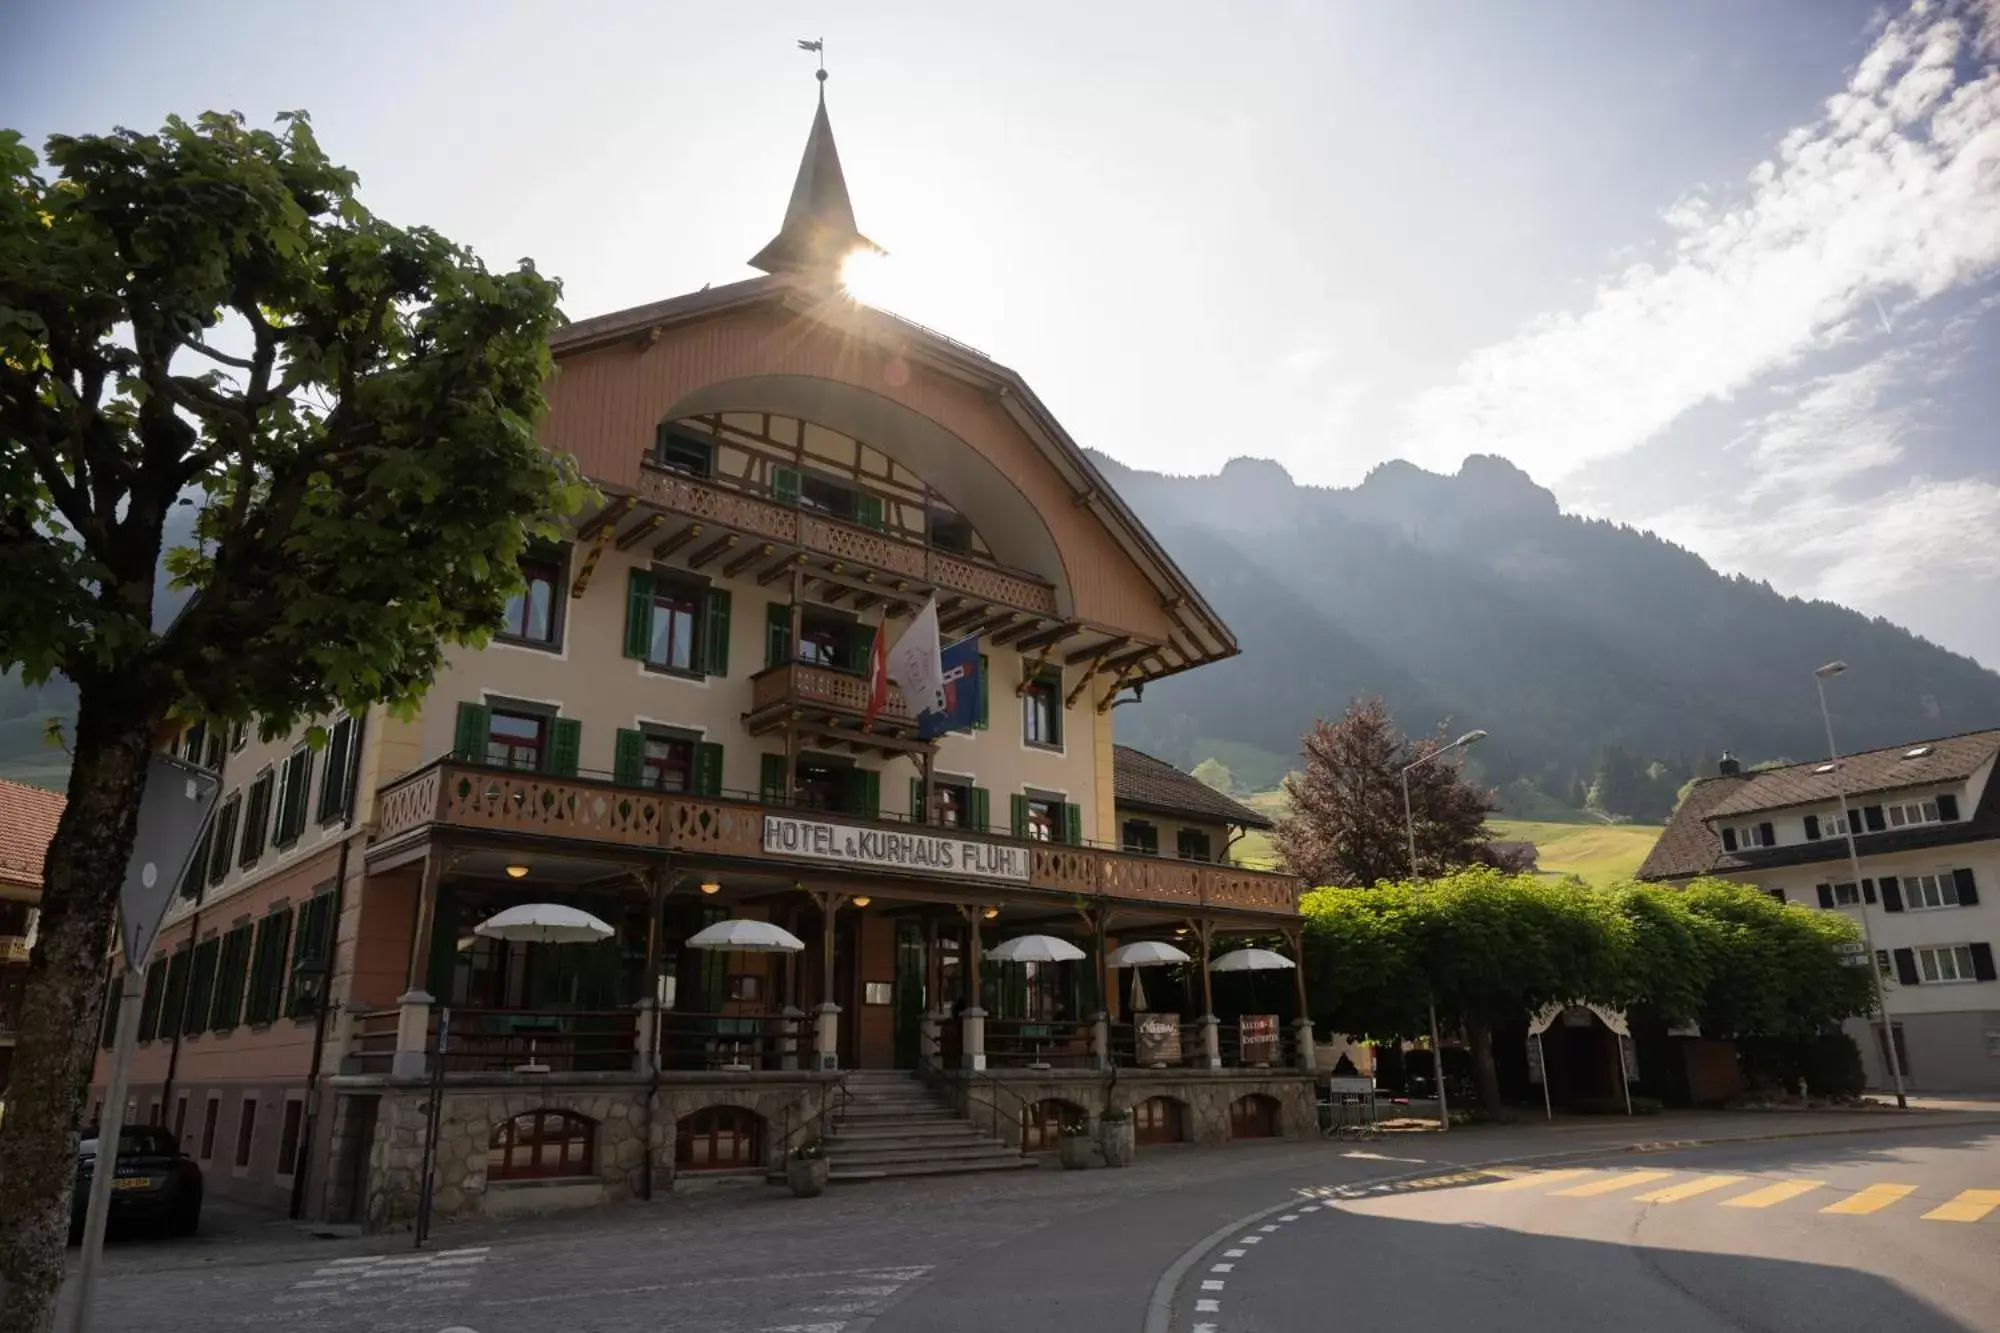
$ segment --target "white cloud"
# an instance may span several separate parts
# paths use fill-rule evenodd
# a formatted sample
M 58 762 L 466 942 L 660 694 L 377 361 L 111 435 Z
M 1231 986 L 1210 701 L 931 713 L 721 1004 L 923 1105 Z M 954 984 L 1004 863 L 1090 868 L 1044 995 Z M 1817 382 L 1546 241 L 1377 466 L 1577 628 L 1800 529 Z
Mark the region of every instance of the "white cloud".
M 1975 7 L 1919 5 L 1888 23 L 1818 122 L 1793 129 L 1732 198 L 1696 194 L 1676 202 L 1664 215 L 1675 236 L 1666 259 L 1630 267 L 1600 285 L 1587 309 L 1542 317 L 1517 336 L 1469 356 L 1453 383 L 1418 396 L 1400 452 L 1421 464 L 1450 470 L 1469 452 L 1503 453 L 1545 482 L 1637 447 L 1701 403 L 1727 399 L 1816 351 L 1878 329 L 1877 303 L 1920 302 L 2000 269 L 2000 67 L 2000 2 Z M 1977 50 L 1989 57 L 1961 82 L 1955 68 Z

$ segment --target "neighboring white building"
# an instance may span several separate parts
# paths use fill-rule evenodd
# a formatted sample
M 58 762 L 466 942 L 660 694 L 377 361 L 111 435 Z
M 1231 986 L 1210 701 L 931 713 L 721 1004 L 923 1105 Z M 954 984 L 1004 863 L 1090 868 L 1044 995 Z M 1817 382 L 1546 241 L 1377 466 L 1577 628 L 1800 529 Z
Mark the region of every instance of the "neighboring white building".
M 1909 1087 L 1929 1091 L 2000 1091 L 2000 980 L 1996 980 L 1994 945 L 2000 938 L 2000 784 L 1994 781 L 2000 730 L 1989 730 L 1860 753 L 1833 764 L 1817 762 L 1746 773 L 1726 758 L 1722 775 L 1696 784 L 1640 870 L 1640 878 L 1679 885 L 1705 875 L 1750 883 L 1792 905 L 1866 916 Z M 1848 1025 L 1862 1048 L 1871 1087 L 1888 1087 L 1887 1055 L 1880 1020 Z M 1855 823 L 1860 879 L 1851 870 L 1839 807 L 1842 790 Z

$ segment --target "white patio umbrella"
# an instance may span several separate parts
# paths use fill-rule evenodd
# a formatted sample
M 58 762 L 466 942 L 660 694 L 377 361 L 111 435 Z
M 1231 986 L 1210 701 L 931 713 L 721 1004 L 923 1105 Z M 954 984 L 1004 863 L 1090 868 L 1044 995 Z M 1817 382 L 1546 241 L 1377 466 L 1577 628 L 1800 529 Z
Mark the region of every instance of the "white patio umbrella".
M 1216 972 L 1254 971 L 1291 969 L 1296 967 L 1296 962 L 1271 950 L 1252 948 L 1244 948 L 1224 954 L 1210 962 L 1210 970 Z
M 1139 941 L 1116 948 L 1106 958 L 1106 965 L 1113 968 L 1130 967 L 1132 971 L 1129 1005 L 1132 1012 L 1137 1013 L 1147 1009 L 1147 1000 L 1142 986 L 1140 969 L 1150 966 L 1192 962 L 1190 955 L 1173 945 L 1158 941 Z
M 1084 951 L 1067 941 L 1056 937 L 1044 935 L 1026 935 L 1008 940 L 988 951 L 985 956 L 993 961 L 1004 962 L 1057 962 L 1081 960 L 1086 957 Z
M 686 940 L 687 947 L 753 953 L 799 952 L 805 948 L 804 942 L 780 927 L 768 922 L 744 919 L 729 919 L 708 926 Z
M 550 903 L 530 903 L 509 908 L 479 924 L 473 932 L 478 936 L 509 941 L 550 944 L 592 943 L 612 937 L 615 933 L 614 928 L 593 915 L 576 908 Z

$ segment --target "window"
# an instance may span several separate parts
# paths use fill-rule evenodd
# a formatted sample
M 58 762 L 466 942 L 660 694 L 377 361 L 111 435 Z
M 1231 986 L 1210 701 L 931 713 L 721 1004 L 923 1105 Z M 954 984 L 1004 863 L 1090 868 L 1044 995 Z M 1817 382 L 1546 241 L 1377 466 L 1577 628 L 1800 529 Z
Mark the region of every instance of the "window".
M 213 849 L 215 842 L 215 819 L 211 818 L 203 827 L 195 847 L 184 868 L 178 890 L 180 896 L 185 899 L 198 900 L 213 859 Z
M 193 950 L 188 989 L 183 1008 L 183 1034 L 198 1034 L 208 1027 L 213 1000 L 220 942 L 216 937 L 200 942 Z
M 301 745 L 288 757 L 280 771 L 276 802 L 276 825 L 272 840 L 275 846 L 285 848 L 295 843 L 303 831 L 306 821 L 306 805 L 311 773 L 312 755 L 309 747 Z
M 666 792 L 679 793 L 692 791 L 695 748 L 694 741 L 648 735 L 644 738 L 640 781 L 642 785 Z
M 1029 796 L 1026 802 L 1026 813 L 1027 819 L 1025 836 L 1033 840 L 1051 842 L 1062 840 L 1063 815 L 1063 802 Z
M 1127 852 L 1149 855 L 1158 855 L 1158 828 L 1149 821 L 1133 819 L 1125 821 L 1122 831 L 1122 847 Z
M 1939 822 L 1938 802 L 1933 799 L 1916 802 L 1890 804 L 1883 808 L 1889 827 L 1895 828 Z
M 850 522 L 857 521 L 860 496 L 855 488 L 817 473 L 805 472 L 800 474 L 798 500 L 800 507 L 814 510 Z
M 1153 1096 L 1134 1107 L 1135 1137 L 1139 1144 L 1179 1143 L 1184 1137 L 1184 1108 L 1181 1102 L 1165 1096 Z
M 682 581 L 654 578 L 647 647 L 644 660 L 650 665 L 666 670 L 693 673 L 699 671 L 698 636 L 702 610 L 702 589 Z
M 241 752 L 247 745 L 248 733 L 247 723 L 239 721 L 233 725 L 230 735 L 229 748 L 231 753 Z
M 289 949 L 293 912 L 287 907 L 269 913 L 258 925 L 248 987 L 245 999 L 246 1020 L 253 1025 L 269 1024 L 277 1017 L 281 1004 L 286 961 Z
M 488 1179 L 516 1179 L 594 1175 L 594 1153 L 595 1123 L 584 1117 L 564 1110 L 535 1110 L 509 1118 L 495 1127 L 489 1140 Z
M 1832 885 L 1834 905 L 1839 906 L 1856 906 L 1862 904 L 1862 896 L 1857 885 L 1851 882 L 1845 882 Z
M 234 1165 L 240 1169 L 250 1166 L 254 1138 L 257 1104 L 255 1097 L 245 1097 L 241 1104 L 241 1112 L 237 1128 Z
M 1056 1145 L 1064 1125 L 1087 1122 L 1088 1113 L 1082 1106 L 1061 1098 L 1047 1098 L 1022 1107 L 1022 1151 L 1046 1150 Z
M 1178 854 L 1181 859 L 1207 862 L 1213 860 L 1210 835 L 1206 830 L 1183 828 L 1178 834 Z
M 496 709 L 491 712 L 485 758 L 488 765 L 531 771 L 542 771 L 548 742 L 549 718 L 543 716 L 508 712 Z
M 206 1101 L 200 1142 L 199 1157 L 203 1162 L 212 1159 L 220 1107 L 220 1097 L 211 1096 Z
M 677 1125 L 675 1158 L 678 1169 L 694 1171 L 753 1167 L 762 1165 L 762 1118 L 747 1109 L 730 1106 L 710 1106 L 682 1118 Z
M 954 828 L 972 827 L 972 787 L 967 783 L 933 782 L 933 791 L 937 812 L 938 823 L 943 827 Z
M 1231 1129 L 1230 1138 L 1235 1139 L 1278 1137 L 1279 1132 L 1279 1103 L 1271 1097 L 1252 1093 L 1237 1099 L 1230 1106 Z
M 1902 882 L 1907 908 L 1914 910 L 1960 906 L 1960 893 L 1951 870 L 1935 874 L 1910 875 L 1903 878 Z
M 142 998 L 137 1038 L 140 1042 L 150 1041 L 157 1035 L 160 1015 L 163 1007 L 168 968 L 163 959 L 157 957 L 147 970 Z
M 329 731 L 326 747 L 326 757 L 317 814 L 318 821 L 323 825 L 347 818 L 357 758 L 354 745 L 356 725 L 353 716 L 343 716 Z
M 1876 954 L 1876 966 L 1879 976 L 1885 980 L 1895 980 L 1895 974 L 1890 951 L 1886 949 L 1877 949 Z
M 963 516 L 949 511 L 933 510 L 929 512 L 928 521 L 931 543 L 937 549 L 959 554 L 972 554 L 974 550 L 973 531 L 969 522 Z
M 1027 744 L 1049 748 L 1060 748 L 1062 741 L 1061 727 L 1062 713 L 1059 675 L 1045 674 L 1028 683 L 1022 694 L 1023 722 L 1023 739 Z
M 1772 825 L 1768 823 L 1740 826 L 1736 831 L 1738 845 L 1745 848 L 1758 848 L 1774 846 L 1776 842 Z
M 192 951 L 189 947 L 183 947 L 170 958 L 166 970 L 166 981 L 158 1024 L 158 1037 L 171 1038 L 182 1030 L 186 1007 L 186 995 Z
M 253 927 L 247 922 L 229 931 L 222 940 L 209 1027 L 218 1032 L 228 1031 L 238 1024 L 242 1017 L 244 987 L 252 949 Z
M 243 804 L 241 792 L 232 792 L 217 810 L 213 822 L 213 837 L 208 868 L 208 884 L 219 884 L 229 871 L 231 855 L 235 848 L 236 831 Z
M 250 788 L 244 816 L 242 838 L 238 859 L 239 865 L 246 868 L 254 864 L 262 854 L 270 824 L 270 810 L 276 778 L 274 769 L 266 768 L 257 775 Z
M 707 478 L 713 474 L 714 447 L 712 441 L 675 430 L 668 423 L 661 423 L 656 432 L 655 460 L 660 466 L 697 477 Z
M 875 1006 L 886 1006 L 893 1003 L 894 983 L 872 981 L 864 983 L 864 1004 Z
M 294 1098 L 285 1101 L 275 1174 L 281 1177 L 289 1177 L 294 1174 L 299 1158 L 304 1101 Z
M 285 1013 L 292 1017 L 301 1018 L 313 1014 L 330 957 L 334 925 L 332 893 L 319 893 L 300 907 Z
M 203 762 L 204 746 L 207 732 L 206 723 L 197 722 L 185 730 L 182 738 L 181 757 L 188 762 L 198 764 Z
M 798 661 L 842 670 L 866 673 L 868 654 L 872 648 L 872 634 L 854 620 L 839 613 L 809 607 L 804 609 L 801 618 L 801 639 L 798 652 Z
M 1920 947 L 1915 950 L 1918 968 L 1923 981 L 1927 983 L 1970 982 L 1976 980 L 1971 945 L 1948 945 L 1935 947 Z
M 559 643 L 561 600 L 559 593 L 565 584 L 561 557 L 544 554 L 524 558 L 518 567 L 525 586 L 508 599 L 503 614 L 503 623 L 498 636 L 504 640 L 536 645 L 553 646 Z

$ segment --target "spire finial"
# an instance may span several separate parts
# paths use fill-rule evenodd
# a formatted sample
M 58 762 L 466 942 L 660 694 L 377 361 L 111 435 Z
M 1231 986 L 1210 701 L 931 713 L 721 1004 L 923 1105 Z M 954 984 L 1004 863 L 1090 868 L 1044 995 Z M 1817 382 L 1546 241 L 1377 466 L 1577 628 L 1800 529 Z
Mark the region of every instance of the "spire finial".
M 815 53 L 818 57 L 818 66 L 815 77 L 819 84 L 822 100 L 824 95 L 824 84 L 828 77 L 824 59 L 824 38 L 799 39 L 797 44 L 799 49 Z
M 781 230 L 749 263 L 769 273 L 784 270 L 834 273 L 845 256 L 858 248 L 880 250 L 857 230 L 825 106 L 824 38 L 798 39 L 797 47 L 820 57 L 816 77 L 819 84 L 819 103 Z

